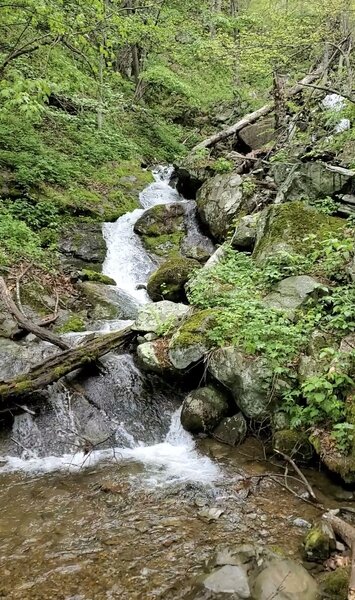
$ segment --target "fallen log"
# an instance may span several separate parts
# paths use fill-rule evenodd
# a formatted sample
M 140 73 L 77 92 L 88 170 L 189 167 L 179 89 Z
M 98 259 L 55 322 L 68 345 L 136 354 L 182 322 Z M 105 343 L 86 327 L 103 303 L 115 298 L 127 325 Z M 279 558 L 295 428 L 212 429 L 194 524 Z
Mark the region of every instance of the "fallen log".
M 57 346 L 63 350 L 69 349 L 69 345 L 58 336 L 50 331 L 45 330 L 43 327 L 30 321 L 21 311 L 17 306 L 12 297 L 3 277 L 0 277 L 0 298 L 9 312 L 15 319 L 21 328 L 32 333 L 41 339 Z
M 19 399 L 40 389 L 42 389 L 79 368 L 95 363 L 98 358 L 117 348 L 121 347 L 133 338 L 134 335 L 130 326 L 118 332 L 114 332 L 96 337 L 79 346 L 64 351 L 54 356 L 35 366 L 27 372 L 7 382 L 0 382 L 0 404 L 10 400 Z
M 344 520 L 335 515 L 335 511 L 329 511 L 321 517 L 333 528 L 335 534 L 339 536 L 351 550 L 351 567 L 349 584 L 348 591 L 348 600 L 355 600 L 355 528 Z
M 195 146 L 192 150 L 193 153 L 201 149 L 208 148 L 236 134 L 237 132 L 254 123 L 263 117 L 273 112 L 275 108 L 275 102 L 270 102 L 257 110 L 244 116 L 243 118 L 233 125 L 211 136 Z M 285 98 L 289 98 L 296 95 L 302 91 L 304 87 L 320 78 L 324 70 L 324 64 L 315 70 L 314 72 L 309 74 L 294 86 L 288 90 L 285 91 Z

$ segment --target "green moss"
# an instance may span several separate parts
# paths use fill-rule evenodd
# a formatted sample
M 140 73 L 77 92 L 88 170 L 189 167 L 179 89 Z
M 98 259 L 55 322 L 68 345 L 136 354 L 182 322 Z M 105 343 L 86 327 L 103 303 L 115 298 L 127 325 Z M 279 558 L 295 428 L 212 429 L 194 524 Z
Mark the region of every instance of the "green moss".
M 288 455 L 303 461 L 310 461 L 313 455 L 313 448 L 305 432 L 288 429 L 284 429 L 274 433 L 273 439 L 273 447 L 278 450 Z
M 174 301 L 178 301 L 186 299 L 184 287 L 193 271 L 201 267 L 199 263 L 193 259 L 181 258 L 172 258 L 164 263 L 153 273 L 149 279 L 147 287 L 148 293 L 152 300 L 157 301 L 164 299 Z
M 322 589 L 324 593 L 329 600 L 347 600 L 348 594 L 348 589 L 350 573 L 350 568 L 339 568 L 334 571 L 327 573 L 322 580 Z
M 329 556 L 331 552 L 329 535 L 324 531 L 320 525 L 312 527 L 307 534 L 304 541 L 304 552 L 305 558 L 310 559 L 316 561 L 323 561 L 330 557 Z
M 101 283 L 107 285 L 116 285 L 116 281 L 111 278 L 101 273 L 91 270 L 87 269 L 83 269 L 81 272 L 83 282 L 84 281 L 89 281 Z
M 184 348 L 201 343 L 208 345 L 206 346 L 212 347 L 212 343 L 208 340 L 208 331 L 214 326 L 217 316 L 222 312 L 218 309 L 204 309 L 206 310 L 199 311 L 195 313 L 182 323 L 175 336 L 172 346 L 177 347 Z
M 177 233 L 171 234 L 167 234 L 156 236 L 143 235 L 142 240 L 145 247 L 149 253 L 168 258 L 176 258 L 180 257 L 180 246 L 181 242 L 184 237 L 184 232 Z
M 86 328 L 84 319 L 80 315 L 71 314 L 68 318 L 63 325 L 62 325 L 55 329 L 57 333 L 63 333 L 61 334 L 72 332 L 78 332 L 85 331 Z
M 264 235 L 259 240 L 253 254 L 253 258 L 262 260 L 276 253 L 280 250 L 292 248 L 292 253 L 303 254 L 307 254 L 314 248 L 316 243 L 324 240 L 328 238 L 333 234 L 338 234 L 344 227 L 344 222 L 342 219 L 328 216 L 320 213 L 303 202 L 296 201 L 270 207 L 261 217 Z

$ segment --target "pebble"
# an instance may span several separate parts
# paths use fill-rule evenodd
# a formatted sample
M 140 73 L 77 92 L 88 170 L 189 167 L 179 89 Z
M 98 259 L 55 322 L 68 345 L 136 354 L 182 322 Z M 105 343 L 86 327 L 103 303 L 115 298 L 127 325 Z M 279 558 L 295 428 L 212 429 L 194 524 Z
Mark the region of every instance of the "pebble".
M 300 528 L 305 528 L 309 529 L 311 528 L 311 524 L 307 521 L 301 518 L 295 518 L 292 522 L 293 525 Z

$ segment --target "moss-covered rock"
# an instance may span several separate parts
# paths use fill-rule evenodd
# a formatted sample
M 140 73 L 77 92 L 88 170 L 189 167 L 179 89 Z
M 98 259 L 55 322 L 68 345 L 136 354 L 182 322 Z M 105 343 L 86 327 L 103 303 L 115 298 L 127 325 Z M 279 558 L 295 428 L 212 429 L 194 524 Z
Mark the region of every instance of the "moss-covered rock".
M 327 216 L 310 207 L 303 202 L 291 202 L 289 203 L 270 206 L 263 211 L 258 222 L 256 244 L 253 254 L 253 258 L 261 263 L 270 257 L 274 257 L 283 252 L 294 254 L 307 255 L 315 244 L 332 236 L 339 233 L 344 227 L 344 220 Z
M 258 221 L 260 217 L 260 212 L 252 215 L 247 215 L 238 220 L 233 237 L 231 241 L 231 244 L 235 249 L 243 251 L 252 251 L 256 240 L 257 230 Z
M 66 226 L 63 230 L 60 237 L 58 247 L 60 253 L 61 253 L 64 264 L 70 268 L 76 269 L 89 268 L 89 270 L 101 270 L 101 266 L 105 259 L 106 253 L 106 244 L 103 237 L 101 224 L 95 223 L 79 223 L 76 225 Z
M 144 343 L 139 345 L 137 349 L 137 355 L 139 363 L 144 369 L 148 371 L 167 374 L 176 372 L 169 359 L 168 350 L 168 340 L 164 338 L 161 339 Z
M 305 537 L 303 546 L 304 552 L 304 557 L 308 560 L 318 562 L 322 562 L 327 559 L 335 548 L 336 543 L 334 533 L 331 527 L 326 523 L 321 521 L 314 525 L 307 533 Z
M 176 301 L 177 302 L 186 300 L 185 290 L 184 287 L 193 271 L 201 266 L 198 262 L 192 259 L 182 258 L 175 258 L 167 261 L 160 266 L 150 277 L 147 286 L 147 290 L 149 295 L 153 301 L 166 300 Z
M 303 462 L 307 462 L 311 460 L 314 453 L 314 450 L 307 436 L 304 432 L 288 429 L 280 429 L 282 430 L 275 431 L 273 437 L 273 447 L 277 450 L 295 458 L 296 459 Z
M 180 244 L 185 234 L 184 213 L 184 207 L 182 203 L 173 203 L 165 205 L 156 205 L 145 211 L 143 215 L 139 218 L 134 227 L 134 231 L 141 236 L 144 245 L 149 253 L 168 258 L 176 257 L 180 255 Z
M 88 314 L 90 318 L 95 320 L 110 319 L 134 319 L 137 315 L 138 308 L 132 298 L 123 292 L 112 288 L 104 284 L 87 281 L 78 284 L 83 300 L 85 300 L 88 307 Z
M 84 281 L 88 281 L 100 283 L 107 285 L 116 285 L 116 281 L 111 278 L 101 273 L 88 269 L 83 269 L 80 274 L 81 280 Z
M 350 568 L 339 568 L 334 571 L 326 573 L 322 578 L 321 585 L 321 589 L 323 593 L 323 597 L 329 600 L 347 600 L 348 596 L 348 590 L 350 574 Z
M 169 356 L 172 363 L 176 369 L 184 369 L 197 362 L 210 350 L 213 345 L 208 335 L 210 329 L 219 313 L 218 309 L 207 309 L 195 313 L 185 320 L 173 336 L 170 342 Z
M 78 332 L 85 331 L 86 327 L 85 320 L 83 316 L 78 314 L 71 314 L 65 320 L 62 325 L 55 328 L 55 332 L 65 334 L 63 333 Z
M 186 430 L 193 433 L 212 432 L 228 412 L 229 408 L 228 401 L 225 395 L 212 386 L 206 386 L 192 392 L 187 396 L 183 403 L 181 417 L 181 423 Z

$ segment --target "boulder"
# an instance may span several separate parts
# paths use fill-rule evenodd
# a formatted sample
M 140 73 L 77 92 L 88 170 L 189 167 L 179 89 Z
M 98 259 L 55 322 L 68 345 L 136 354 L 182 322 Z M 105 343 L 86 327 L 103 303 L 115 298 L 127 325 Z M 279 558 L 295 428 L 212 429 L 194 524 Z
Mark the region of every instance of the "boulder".
M 227 413 L 229 409 L 228 400 L 224 394 L 212 386 L 203 387 L 191 392 L 186 398 L 183 403 L 181 417 L 181 423 L 186 430 L 194 433 L 211 432 L 220 422 Z
M 291 201 L 306 198 L 312 200 L 320 198 L 330 197 L 347 191 L 347 187 L 352 178 L 350 171 L 342 173 L 332 171 L 327 164 L 320 161 L 303 162 L 291 164 L 287 163 L 275 162 L 272 167 L 271 173 L 278 188 L 282 187 L 283 196 L 285 201 Z
M 12 336 L 15 331 L 19 328 L 16 322 L 9 313 L 1 301 L 0 302 L 0 336 L 8 338 Z
M 246 437 L 247 431 L 247 424 L 245 419 L 242 413 L 235 414 L 236 415 L 223 419 L 214 431 L 213 434 L 214 438 L 220 442 L 234 447 L 242 443 Z
M 329 600 L 348 600 L 348 591 L 350 574 L 348 567 L 341 567 L 333 571 L 325 573 L 322 579 L 321 584 L 321 588 L 323 593 L 323 597 Z
M 180 250 L 183 255 L 189 258 L 192 258 L 202 263 L 207 261 L 215 251 L 215 247 L 212 241 L 202 232 L 197 213 L 197 207 L 196 202 L 191 201 L 184 204 L 185 212 L 185 224 L 186 234 L 181 243 Z
M 178 323 L 191 311 L 190 307 L 184 304 L 179 304 L 166 300 L 163 301 L 144 305 L 139 308 L 137 318 L 132 327 L 133 331 L 144 332 L 151 332 L 157 334 L 165 333 L 167 328 L 170 329 L 177 327 Z
M 274 432 L 272 441 L 274 449 L 293 457 L 298 461 L 309 462 L 312 458 L 314 454 L 314 450 L 307 436 L 304 432 L 290 429 L 281 429 Z
M 323 283 L 315 278 L 305 275 L 301 276 L 297 276 L 289 277 L 279 282 L 267 296 L 263 298 L 263 302 L 266 306 L 284 311 L 291 320 L 295 317 L 296 312 L 303 304 L 312 299 L 317 300 L 328 292 Z
M 247 215 L 243 217 L 238 221 L 231 243 L 232 247 L 238 250 L 243 251 L 252 251 L 256 240 L 257 230 L 257 226 L 260 215 L 261 214 L 257 213 L 253 215 Z
M 63 260 L 64 264 L 71 268 L 79 269 L 86 268 L 90 265 L 93 270 L 99 270 L 105 259 L 106 253 L 106 244 L 103 237 L 102 230 L 102 225 L 99 223 L 80 223 L 80 225 L 66 228 L 62 233 L 58 244 L 58 248 Z
M 134 231 L 140 236 L 145 247 L 149 253 L 167 258 L 179 256 L 180 252 L 180 244 L 185 234 L 184 211 L 184 205 L 180 202 L 163 205 L 156 205 L 146 210 L 134 225 Z
M 291 600 L 317 600 L 318 596 L 318 587 L 316 582 L 304 568 L 304 567 L 292 560 L 286 559 L 275 559 L 258 575 L 254 583 L 252 592 L 254 600 Z
M 138 361 L 145 370 L 158 373 L 175 371 L 169 359 L 168 352 L 168 345 L 165 339 L 161 339 L 155 341 L 147 342 L 140 344 L 137 348 L 137 353 Z
M 78 288 L 87 301 L 89 307 L 88 311 L 89 317 L 96 320 L 105 319 L 134 319 L 137 315 L 138 307 L 134 299 L 124 292 L 108 285 L 100 283 L 86 281 L 78 284 Z
M 0 337 L 0 361 L 1 369 L 0 380 L 7 381 L 19 375 L 28 371 L 31 367 L 60 352 L 59 348 L 40 340 L 26 341 L 16 342 L 6 338 Z
M 262 148 L 271 142 L 275 139 L 275 119 L 271 117 L 259 120 L 259 121 L 244 128 L 238 132 L 239 139 L 251 150 L 257 150 Z
M 262 420 L 266 417 L 271 415 L 273 411 L 275 398 L 271 403 L 271 392 L 273 372 L 265 359 L 258 357 L 252 357 L 246 356 L 236 348 L 230 347 L 225 347 L 214 351 L 210 357 L 208 369 L 212 376 L 226 387 L 231 392 L 235 402 L 245 416 L 257 420 Z
M 258 221 L 256 243 L 252 257 L 260 264 L 264 262 L 270 257 L 274 257 L 281 253 L 305 255 L 311 251 L 315 244 L 340 233 L 344 227 L 344 222 L 341 218 L 330 217 L 319 212 L 313 208 L 302 202 L 292 202 L 284 204 L 273 205 L 263 210 Z
M 208 597 L 210 598 L 230 598 L 234 600 L 242 600 L 251 598 L 249 583 L 247 574 L 244 568 L 238 565 L 225 565 L 208 575 L 203 582 L 202 587 L 214 595 Z M 223 596 L 218 595 L 223 593 Z
M 208 333 L 211 327 L 220 311 L 217 309 L 207 309 L 196 312 L 185 320 L 171 339 L 169 349 L 169 356 L 172 363 L 176 369 L 181 370 L 186 368 L 202 359 L 206 353 L 210 350 L 213 344 L 209 338 Z
M 149 278 L 147 286 L 147 290 L 150 297 L 153 301 L 168 300 L 178 302 L 186 299 L 185 289 L 185 285 L 194 270 L 201 267 L 199 263 L 193 259 L 181 258 L 175 258 L 164 262 Z
M 198 191 L 205 181 L 209 179 L 214 174 L 208 159 L 204 160 L 197 160 L 194 156 L 189 159 L 185 159 L 183 164 L 179 165 L 175 165 L 174 179 L 176 179 L 176 187 L 179 193 L 185 198 L 194 200 Z
M 243 179 L 239 174 L 233 173 L 218 175 L 206 181 L 197 194 L 197 206 L 200 217 L 203 223 L 208 227 L 210 232 L 215 239 L 222 242 L 226 237 L 229 230 L 233 222 L 242 211 L 243 203 Z

